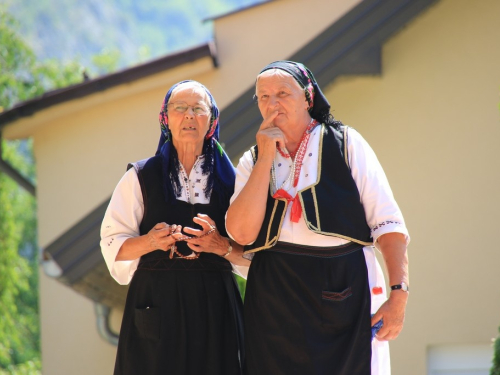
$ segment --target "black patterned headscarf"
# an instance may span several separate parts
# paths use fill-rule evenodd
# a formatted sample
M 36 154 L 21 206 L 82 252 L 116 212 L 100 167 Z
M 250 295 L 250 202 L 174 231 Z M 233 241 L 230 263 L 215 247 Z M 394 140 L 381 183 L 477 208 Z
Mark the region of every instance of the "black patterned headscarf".
M 162 160 L 164 193 L 166 201 L 173 201 L 181 195 L 182 191 L 182 184 L 180 183 L 179 176 L 180 165 L 177 152 L 172 142 L 172 134 L 168 126 L 168 104 L 173 92 L 179 85 L 187 83 L 194 83 L 205 90 L 209 98 L 211 107 L 211 115 L 209 129 L 205 137 L 202 152 L 204 159 L 201 166 L 203 175 L 208 175 L 207 184 L 204 190 L 205 196 L 208 198 L 214 189 L 219 195 L 220 203 L 228 203 L 234 189 L 235 174 L 234 167 L 221 146 L 218 141 L 219 135 L 219 111 L 215 100 L 208 89 L 199 82 L 191 80 L 184 80 L 173 85 L 168 91 L 163 101 L 159 115 L 159 120 L 161 128 L 161 134 L 156 154 L 161 156 Z
M 319 122 L 337 128 L 343 123 L 334 119 L 330 112 L 330 104 L 322 92 L 313 74 L 307 67 L 300 63 L 282 60 L 283 61 L 276 61 L 266 66 L 259 74 L 271 69 L 280 69 L 290 74 L 294 78 L 304 91 L 306 99 L 310 105 L 308 109 L 310 116 Z

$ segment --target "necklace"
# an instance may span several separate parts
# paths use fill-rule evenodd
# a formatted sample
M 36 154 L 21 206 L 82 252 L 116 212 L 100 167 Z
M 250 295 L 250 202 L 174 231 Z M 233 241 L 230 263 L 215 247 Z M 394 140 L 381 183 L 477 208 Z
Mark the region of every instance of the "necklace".
M 184 188 L 186 192 L 187 200 L 188 203 L 192 203 L 191 200 L 191 194 L 189 182 L 189 178 L 185 169 L 181 162 L 180 165 L 181 178 L 183 181 Z M 198 157 L 195 162 L 192 168 L 193 171 L 197 166 L 201 158 L 199 157 Z
M 299 146 L 295 152 L 288 154 L 284 154 L 280 147 L 276 146 L 278 151 L 283 157 L 288 158 L 292 157 L 293 160 L 290 172 L 288 176 L 279 188 L 277 186 L 276 176 L 276 172 L 274 162 L 271 169 L 271 173 L 274 186 L 276 191 L 277 191 L 285 187 L 293 179 L 293 187 L 297 186 L 303 161 L 311 133 L 318 123 L 315 119 L 311 119 L 311 121 L 308 126 L 305 130 L 302 136 L 300 141 Z
M 311 119 L 311 121 L 308 126 L 303 133 L 299 142 L 299 148 L 293 152 L 289 152 L 287 155 L 277 144 L 277 149 L 280 154 L 284 157 L 287 158 L 291 158 L 289 157 L 295 158 L 296 155 L 300 148 L 300 145 L 304 142 L 305 138 L 309 139 L 312 129 L 316 126 L 318 122 L 314 119 Z M 307 141 L 306 139 L 306 143 L 307 145 Z
M 169 258 L 172 259 L 174 258 L 174 254 L 176 254 L 178 258 L 189 260 L 195 260 L 199 258 L 199 253 L 193 251 L 191 255 L 187 256 L 182 255 L 177 249 L 177 247 L 174 242 L 170 248 L 170 253 Z M 180 167 L 181 178 L 183 181 L 184 188 L 186 192 L 187 200 L 188 203 L 192 203 L 191 200 L 191 195 L 190 190 L 189 179 L 186 171 L 181 162 Z M 198 157 L 193 165 L 192 170 L 196 169 L 198 162 L 202 158 Z M 212 230 L 204 234 L 205 235 L 211 234 L 215 230 Z M 186 237 L 179 240 L 184 240 L 190 237 Z
M 181 178 L 183 182 L 185 193 L 186 191 L 187 201 L 189 203 L 191 203 L 190 194 L 191 196 L 190 191 L 189 180 L 186 172 L 184 168 L 181 163 L 180 173 L 181 171 Z
M 279 199 L 285 199 L 291 206 L 290 220 L 295 223 L 298 223 L 302 214 L 302 208 L 298 193 L 293 198 L 286 190 L 282 189 L 293 179 L 293 187 L 297 186 L 304 157 L 311 132 L 318 123 L 317 121 L 313 119 L 305 131 L 301 138 L 300 143 L 295 155 L 292 155 L 293 159 L 291 169 L 288 176 L 279 189 L 277 188 L 276 173 L 274 161 L 271 170 L 272 180 L 275 188 L 275 192 L 272 198 Z

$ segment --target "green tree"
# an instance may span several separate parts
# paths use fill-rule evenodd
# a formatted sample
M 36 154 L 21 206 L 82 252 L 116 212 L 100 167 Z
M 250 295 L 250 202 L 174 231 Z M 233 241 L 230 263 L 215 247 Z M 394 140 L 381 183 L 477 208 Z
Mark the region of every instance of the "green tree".
M 17 185 L 14 181 L 4 174 L 0 172 L 0 240 L 0 316 L 0 369 L 5 369 L 9 373 L 20 373 L 15 367 L 20 364 L 24 367 L 28 368 L 40 362 L 39 325 L 38 312 L 38 275 L 36 243 L 36 201 L 32 196 Z M 28 163 L 29 155 L 20 153 L 21 141 L 10 143 L 4 142 L 2 149 L 3 158 L 16 168 L 33 177 L 32 164 Z
M 91 57 L 92 62 L 96 69 L 98 75 L 104 74 L 109 72 L 116 71 L 119 66 L 119 63 L 121 55 L 119 50 L 115 48 L 104 48 L 100 53 L 95 55 Z
M 41 95 L 48 90 L 62 87 L 80 82 L 82 78 L 82 67 L 76 62 L 72 61 L 62 66 L 55 60 L 47 60 L 43 62 L 38 62 L 32 50 L 21 38 L 16 31 L 19 23 L 0 6 L 0 112 L 11 107 L 18 102 L 24 101 Z
M 493 346 L 494 350 L 493 357 L 493 362 L 492 367 L 490 370 L 490 375 L 500 375 L 500 335 L 499 335 L 494 342 Z M 500 332 L 500 327 L 499 329 L 499 334 Z
M 0 172 L 0 356 L 0 374 L 41 374 L 40 347 L 40 329 L 38 309 L 38 256 L 36 232 L 36 199 L 6 175 Z M 65 86 L 82 81 L 81 68 L 78 63 L 72 62 L 63 66 L 55 61 L 38 62 L 32 51 L 16 33 L 17 22 L 0 6 L 0 112 L 9 109 L 18 102 L 34 98 L 48 90 Z M 32 153 L 32 144 L 30 140 L 2 141 L 0 149 L 2 158 L 28 179 L 35 183 L 35 171 Z

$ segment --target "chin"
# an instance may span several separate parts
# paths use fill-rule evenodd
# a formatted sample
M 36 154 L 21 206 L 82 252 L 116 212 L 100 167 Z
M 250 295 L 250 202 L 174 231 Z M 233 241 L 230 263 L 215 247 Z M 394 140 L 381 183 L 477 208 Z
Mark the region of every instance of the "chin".
M 273 122 L 274 126 L 280 128 L 278 129 L 283 130 L 283 128 L 285 128 L 288 122 L 287 119 L 283 118 L 283 119 L 274 120 Z

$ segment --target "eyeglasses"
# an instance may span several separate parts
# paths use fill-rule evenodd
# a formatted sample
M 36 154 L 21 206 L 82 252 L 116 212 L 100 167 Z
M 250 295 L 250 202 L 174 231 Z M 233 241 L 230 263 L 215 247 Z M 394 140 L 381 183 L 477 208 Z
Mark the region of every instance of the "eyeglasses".
M 207 115 L 210 113 L 210 109 L 203 105 L 197 104 L 193 106 L 187 104 L 187 103 L 182 102 L 179 102 L 175 103 L 170 103 L 169 106 L 173 107 L 174 110 L 180 113 L 184 113 L 191 107 L 193 111 L 194 114 L 200 116 Z

